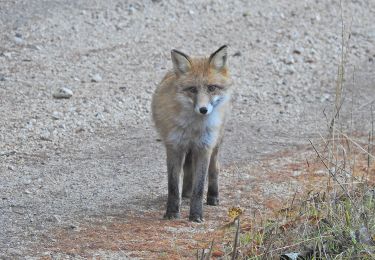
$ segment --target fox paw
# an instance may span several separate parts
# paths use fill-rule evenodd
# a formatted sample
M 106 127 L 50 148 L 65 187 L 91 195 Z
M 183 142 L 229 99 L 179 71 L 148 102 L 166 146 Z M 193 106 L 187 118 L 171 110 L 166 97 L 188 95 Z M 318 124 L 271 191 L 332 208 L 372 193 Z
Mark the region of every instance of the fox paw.
M 205 220 L 199 215 L 190 215 L 189 218 L 190 221 L 198 223 L 201 223 Z
M 167 212 L 165 213 L 163 218 L 166 219 L 170 219 L 168 220 L 173 219 L 179 219 L 180 217 L 180 213 L 176 212 Z
M 207 205 L 210 205 L 215 206 L 219 205 L 219 198 L 217 197 L 207 197 Z

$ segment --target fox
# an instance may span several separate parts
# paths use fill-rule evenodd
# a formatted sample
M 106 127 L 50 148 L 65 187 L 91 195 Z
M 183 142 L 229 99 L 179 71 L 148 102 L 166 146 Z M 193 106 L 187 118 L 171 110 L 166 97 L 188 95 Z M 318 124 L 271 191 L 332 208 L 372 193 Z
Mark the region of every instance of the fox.
M 155 91 L 152 98 L 152 116 L 156 128 L 166 149 L 168 181 L 168 192 L 165 219 L 175 219 L 180 217 L 181 196 L 190 200 L 189 220 L 199 223 L 203 221 L 203 196 L 206 179 L 208 175 L 207 205 L 219 205 L 219 194 L 218 185 L 219 165 L 218 156 L 224 133 L 224 128 L 229 116 L 231 109 L 232 84 L 227 66 L 227 45 L 223 45 L 208 57 L 191 57 L 175 49 L 171 50 L 171 58 L 173 65 L 173 69 L 167 72 Z M 182 190 L 180 195 L 181 186 Z

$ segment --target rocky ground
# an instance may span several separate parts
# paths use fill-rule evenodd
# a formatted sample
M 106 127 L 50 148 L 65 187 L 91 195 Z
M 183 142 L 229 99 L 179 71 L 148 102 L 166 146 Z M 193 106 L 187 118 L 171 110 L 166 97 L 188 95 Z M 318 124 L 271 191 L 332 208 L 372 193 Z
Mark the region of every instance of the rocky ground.
M 40 257 L 59 259 L 100 256 L 106 258 L 144 257 L 149 258 L 173 256 L 179 258 L 191 256 L 204 235 L 223 223 L 228 206 L 239 204 L 252 212 L 270 209 L 286 200 L 302 184 L 295 171 L 283 166 L 305 158 L 309 139 L 317 142 L 320 134 L 326 134 L 328 121 L 332 117 L 338 68 L 344 50 L 345 68 L 344 104 L 341 115 L 342 128 L 360 135 L 368 133 L 371 123 L 370 111 L 375 102 L 375 2 L 349 0 L 335 1 L 260 1 L 214 1 L 188 2 L 165 0 L 154 1 L 86 0 L 42 1 L 11 0 L 0 3 L 0 257 L 5 259 Z M 207 208 L 206 224 L 198 225 L 186 222 L 187 208 L 184 202 L 183 221 L 161 221 L 166 195 L 166 175 L 164 150 L 153 128 L 150 115 L 150 102 L 153 91 L 165 72 L 171 68 L 170 49 L 175 48 L 193 55 L 207 55 L 225 43 L 230 45 L 230 66 L 236 90 L 232 120 L 228 124 L 222 155 L 223 171 L 221 180 L 222 206 Z M 55 98 L 60 88 L 69 88 L 68 98 Z M 155 246 L 160 239 L 165 244 Z

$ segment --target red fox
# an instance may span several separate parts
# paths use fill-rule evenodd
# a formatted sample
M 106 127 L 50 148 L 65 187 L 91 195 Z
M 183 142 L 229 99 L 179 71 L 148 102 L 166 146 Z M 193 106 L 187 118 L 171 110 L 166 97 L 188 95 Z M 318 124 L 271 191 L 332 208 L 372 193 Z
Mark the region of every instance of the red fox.
M 223 137 L 224 127 L 231 109 L 231 83 L 227 66 L 227 48 L 225 44 L 208 57 L 200 58 L 192 58 L 177 50 L 170 51 L 173 64 L 173 70 L 167 73 L 153 95 L 152 104 L 152 112 L 155 125 L 166 147 L 168 179 L 168 195 L 166 212 L 164 218 L 171 219 L 180 217 L 180 175 L 183 170 L 182 197 L 190 198 L 190 209 L 189 220 L 196 222 L 203 222 L 203 195 L 205 183 L 208 174 L 207 205 L 218 205 L 219 201 L 218 182 L 219 165 L 218 160 L 218 153 Z

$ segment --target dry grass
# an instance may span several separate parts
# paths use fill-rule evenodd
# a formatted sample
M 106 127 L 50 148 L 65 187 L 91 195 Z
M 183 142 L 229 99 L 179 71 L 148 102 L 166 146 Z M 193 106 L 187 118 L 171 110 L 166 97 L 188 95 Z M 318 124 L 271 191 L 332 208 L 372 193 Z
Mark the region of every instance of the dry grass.
M 304 259 L 375 259 L 375 164 L 361 148 L 362 155 L 355 148 L 360 141 L 353 142 L 345 138 L 337 138 L 336 145 L 341 147 L 345 144 L 350 152 L 342 153 L 328 150 L 325 142 L 314 146 L 317 154 L 317 159 L 326 170 L 325 182 L 320 178 L 315 189 L 308 191 L 303 197 L 294 196 L 285 207 L 281 208 L 271 217 L 262 218 L 258 215 L 242 219 L 238 229 L 233 224 L 224 241 L 226 247 L 224 259 L 281 259 L 293 259 L 291 253 Z M 331 154 L 334 161 L 328 160 L 329 155 L 323 155 L 323 152 Z M 236 236 L 240 236 L 236 244 Z
M 317 168 L 324 169 L 326 178 L 317 177 L 317 182 L 310 183 L 313 178 L 308 179 L 311 186 L 303 197 L 294 196 L 289 204 L 277 210 L 273 217 L 258 218 L 254 215 L 252 219 L 242 219 L 242 225 L 239 225 L 240 217 L 236 220 L 238 224 L 227 237 L 225 259 L 375 259 L 375 157 L 373 153 L 374 135 L 374 115 L 372 106 L 369 112 L 369 118 L 371 125 L 368 134 L 356 135 L 352 133 L 345 133 L 340 117 L 342 108 L 345 103 L 345 66 L 347 59 L 351 25 L 347 29 L 342 21 L 342 49 L 335 87 L 336 98 L 333 107 L 331 116 L 326 115 L 328 132 L 327 137 L 321 136 L 321 141 L 314 143 L 310 141 L 311 146 L 316 155 L 315 162 L 320 166 L 314 166 L 305 172 L 318 172 Z M 201 259 L 210 259 L 202 255 Z M 321 180 L 326 180 L 323 186 Z

